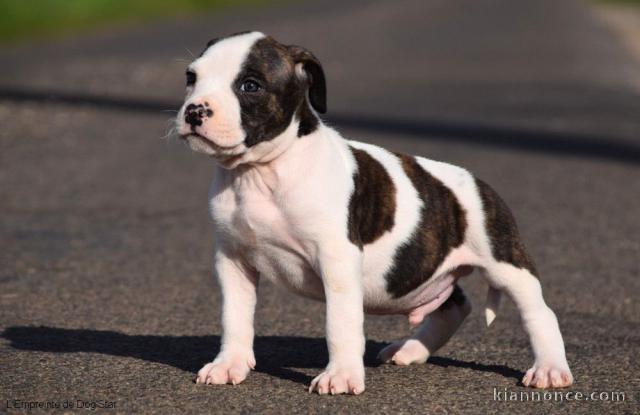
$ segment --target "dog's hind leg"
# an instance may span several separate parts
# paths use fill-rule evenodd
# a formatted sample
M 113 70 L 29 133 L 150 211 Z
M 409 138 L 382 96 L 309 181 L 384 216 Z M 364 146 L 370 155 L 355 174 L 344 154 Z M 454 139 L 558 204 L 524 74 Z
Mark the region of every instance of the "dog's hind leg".
M 381 350 L 378 355 L 379 359 L 386 363 L 393 363 L 399 365 L 407 365 L 417 363 L 423 363 L 449 340 L 471 311 L 471 304 L 457 284 L 450 297 L 436 310 L 427 316 L 412 336 L 406 339 L 395 342 Z
M 476 182 L 484 211 L 486 232 L 491 250 L 483 267 L 483 273 L 494 293 L 490 297 L 487 316 L 488 323 L 493 320 L 498 302 L 497 290 L 507 293 L 517 306 L 525 329 L 529 337 L 535 358 L 534 366 L 527 371 L 522 381 L 524 385 L 540 388 L 553 387 L 565 387 L 573 384 L 573 377 L 566 360 L 564 344 L 556 316 L 543 299 L 541 286 L 534 263 L 528 254 L 520 237 L 513 215 L 505 203 L 491 187 L 477 178 Z
M 540 282 L 529 270 L 506 263 L 496 262 L 486 268 L 484 273 L 491 286 L 506 292 L 515 303 L 519 311 L 525 330 L 528 334 L 535 358 L 535 362 L 532 368 L 527 371 L 522 381 L 524 385 L 539 388 L 570 386 L 574 381 L 566 359 L 564 344 L 555 313 L 546 304 L 543 298 Z

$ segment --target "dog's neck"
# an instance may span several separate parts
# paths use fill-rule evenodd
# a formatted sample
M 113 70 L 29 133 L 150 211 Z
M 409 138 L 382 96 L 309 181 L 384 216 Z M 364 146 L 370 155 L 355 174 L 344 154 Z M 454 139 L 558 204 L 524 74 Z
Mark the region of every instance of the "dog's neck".
M 259 143 L 248 152 L 237 158 L 229 160 L 225 166 L 224 161 L 218 160 L 218 167 L 215 173 L 220 179 L 239 190 L 248 186 L 263 193 L 272 193 L 284 184 L 283 182 L 293 179 L 299 175 L 304 175 L 311 157 L 318 152 L 314 148 L 322 145 L 330 129 L 319 120 L 317 127 L 314 131 L 301 137 L 298 136 L 299 121 L 294 119 L 283 133 L 271 140 Z

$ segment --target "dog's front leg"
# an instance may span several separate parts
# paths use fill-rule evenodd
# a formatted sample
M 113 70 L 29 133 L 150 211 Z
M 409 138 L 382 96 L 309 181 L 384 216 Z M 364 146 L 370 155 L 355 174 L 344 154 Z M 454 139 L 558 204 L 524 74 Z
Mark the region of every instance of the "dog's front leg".
M 316 391 L 320 394 L 362 393 L 365 389 L 363 356 L 365 344 L 363 329 L 364 314 L 363 309 L 363 296 L 361 262 L 362 264 L 361 252 L 353 246 L 348 246 L 343 249 L 333 248 L 333 255 L 326 255 L 319 260 L 320 273 L 323 281 L 326 303 L 326 331 L 329 356 L 329 363 L 324 372 L 315 378 L 311 383 L 309 392 Z M 340 256 L 336 257 L 335 252 L 340 252 Z
M 254 271 L 249 269 L 236 260 L 230 258 L 219 249 L 215 256 L 215 269 L 222 292 L 223 299 L 222 314 L 222 323 L 223 331 L 221 341 L 221 348 L 214 361 L 205 365 L 198 373 L 196 383 L 215 384 L 237 384 L 245 380 L 250 370 L 255 367 L 255 359 L 253 351 L 253 344 L 254 332 L 253 321 L 257 295 L 258 276 Z

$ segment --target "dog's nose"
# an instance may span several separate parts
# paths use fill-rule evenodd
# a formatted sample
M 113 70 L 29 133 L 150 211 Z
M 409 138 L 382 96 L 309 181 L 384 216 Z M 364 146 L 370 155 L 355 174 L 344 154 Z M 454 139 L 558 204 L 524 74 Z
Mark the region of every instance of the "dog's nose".
M 193 129 L 198 126 L 202 125 L 204 118 L 213 116 L 213 111 L 209 108 L 207 103 L 203 104 L 190 104 L 186 107 L 185 112 L 185 122 L 192 126 L 190 127 Z

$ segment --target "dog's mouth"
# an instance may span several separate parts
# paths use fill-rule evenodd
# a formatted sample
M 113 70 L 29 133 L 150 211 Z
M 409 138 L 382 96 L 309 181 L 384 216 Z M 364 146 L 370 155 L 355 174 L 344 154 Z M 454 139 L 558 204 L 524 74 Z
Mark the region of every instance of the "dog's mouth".
M 193 150 L 207 154 L 215 159 L 224 166 L 229 166 L 234 165 L 237 161 L 243 157 L 245 153 L 242 149 L 242 143 L 231 146 L 222 146 L 215 143 L 208 138 L 196 132 L 192 131 L 186 134 L 181 134 L 180 138 L 188 143 Z
M 208 146 L 213 150 L 217 152 L 223 151 L 225 152 L 237 148 L 241 144 L 237 144 L 232 146 L 223 146 L 215 143 L 208 138 L 196 132 L 192 131 L 192 132 L 186 134 L 180 135 L 180 139 L 187 140 L 191 137 L 195 138 L 202 142 Z

